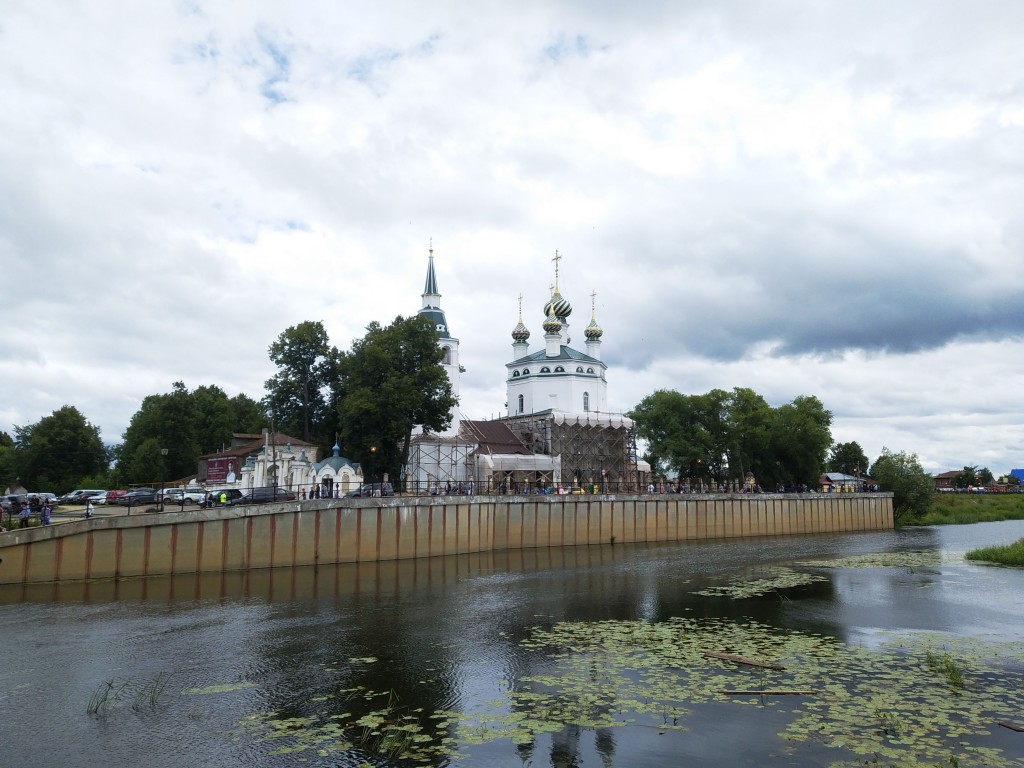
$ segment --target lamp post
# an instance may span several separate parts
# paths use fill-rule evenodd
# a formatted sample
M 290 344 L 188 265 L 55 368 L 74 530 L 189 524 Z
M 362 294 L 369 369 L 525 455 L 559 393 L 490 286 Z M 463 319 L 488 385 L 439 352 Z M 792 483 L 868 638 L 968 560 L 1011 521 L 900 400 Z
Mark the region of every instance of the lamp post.
M 371 469 L 374 479 L 377 475 L 376 458 L 377 447 L 375 445 L 371 445 L 370 449 L 371 457 Z M 373 481 L 371 478 L 371 482 Z
M 160 512 L 163 512 L 164 502 L 164 484 L 166 472 L 165 463 L 168 452 L 168 448 L 161 448 L 161 455 L 162 457 L 160 471 L 160 499 L 159 508 Z

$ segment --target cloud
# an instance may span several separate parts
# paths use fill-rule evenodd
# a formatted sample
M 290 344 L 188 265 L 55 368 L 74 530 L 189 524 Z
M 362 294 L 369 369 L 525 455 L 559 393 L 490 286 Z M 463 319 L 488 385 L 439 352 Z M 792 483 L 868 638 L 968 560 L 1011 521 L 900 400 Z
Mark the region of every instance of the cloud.
M 1023 7 L 991 0 L 981 4 L 844 2 L 812 7 L 790 3 L 539 3 L 422 9 L 392 1 L 367 6 L 182 3 L 126 9 L 112 2 L 62 8 L 19 2 L 6 8 L 0 34 L 5 109 L 0 115 L 0 265 L 13 297 L 0 339 L 0 430 L 36 421 L 66 403 L 77 405 L 115 441 L 146 394 L 167 391 L 175 380 L 259 396 L 270 368 L 266 348 L 283 329 L 304 320 L 323 320 L 333 343 L 346 349 L 371 320 L 387 321 L 418 309 L 428 243 L 433 238 L 445 311 L 462 345 L 464 411 L 476 417 L 500 414 L 518 294 L 536 340 L 556 249 L 565 255 L 559 287 L 574 306 L 573 332 L 580 344 L 594 290 L 612 401 L 625 411 L 659 386 L 700 393 L 713 386 L 750 386 L 778 403 L 814 393 L 836 414 L 836 438 L 918 452 L 933 470 L 986 462 L 997 472 L 1022 464 L 1019 409 L 1011 383 L 1020 376 L 1024 163 Z

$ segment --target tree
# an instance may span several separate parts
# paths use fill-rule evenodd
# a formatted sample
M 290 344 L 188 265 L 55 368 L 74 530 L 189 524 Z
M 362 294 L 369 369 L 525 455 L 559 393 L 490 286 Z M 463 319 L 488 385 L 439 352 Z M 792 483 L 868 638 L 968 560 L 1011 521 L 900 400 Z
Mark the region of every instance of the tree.
M 696 397 L 681 394 L 675 391 L 658 390 L 641 401 L 629 414 L 635 425 L 638 436 L 648 444 L 645 459 L 656 473 L 687 475 L 691 467 L 706 454 L 701 438 L 700 407 Z
M 75 407 L 66 405 L 36 423 L 23 427 L 15 426 L 15 442 L 13 458 L 13 466 L 18 483 L 31 490 L 43 490 L 64 492 L 73 489 L 83 477 L 105 473 L 108 463 L 108 454 L 99 436 L 99 429 L 90 423 Z
M 337 400 L 341 434 L 348 453 L 361 462 L 367 479 L 381 479 L 385 472 L 396 479 L 407 462 L 413 426 L 421 424 L 426 431 L 441 432 L 451 424 L 451 411 L 458 403 L 442 363 L 442 353 L 435 328 L 423 317 L 415 315 L 408 318 L 398 317 L 390 326 L 382 327 L 376 322 L 370 324 L 364 337 L 354 342 L 350 352 L 337 354 L 333 397 Z
M 275 420 L 279 430 L 298 436 L 309 443 L 325 436 L 315 434 L 326 413 L 326 396 L 331 372 L 330 357 L 331 352 L 326 332 L 321 322 L 305 321 L 282 332 L 278 338 L 269 348 L 270 359 L 278 368 L 278 372 L 264 384 L 267 391 L 264 404 Z
M 973 487 L 983 486 L 989 484 L 993 481 L 992 473 L 986 468 L 981 468 L 971 465 L 967 465 L 951 479 L 950 483 L 952 487 L 960 489 L 967 489 Z
M 737 388 L 730 393 L 716 388 L 703 395 L 687 395 L 661 390 L 646 398 L 628 414 L 634 421 L 638 436 L 648 443 L 647 461 L 659 472 L 677 472 L 680 478 L 741 479 L 749 470 L 764 485 L 816 484 L 831 440 L 831 414 L 814 396 L 801 396 L 778 409 L 772 409 L 762 397 L 749 389 Z
M 832 415 L 815 396 L 797 396 L 792 403 L 784 405 L 777 409 L 772 438 L 772 452 L 776 466 L 768 468 L 767 476 L 762 480 L 762 485 L 790 485 L 798 483 L 815 487 L 824 467 L 827 451 L 832 442 L 830 430 Z
M 232 417 L 233 431 L 248 434 L 258 434 L 267 424 L 267 415 L 261 404 L 241 392 L 229 400 L 232 411 Z
M 894 521 L 898 521 L 905 518 L 921 518 L 930 511 L 934 496 L 934 481 L 930 475 L 924 472 L 916 455 L 904 452 L 894 453 L 883 447 L 881 455 L 871 467 L 870 475 L 879 485 L 881 490 L 893 492 Z
M 753 472 L 756 478 L 765 477 L 770 464 L 769 455 L 775 412 L 762 396 L 747 388 L 734 388 L 729 401 L 729 476 L 742 481 L 747 471 Z
M 161 477 L 165 480 L 178 480 L 195 474 L 199 456 L 219 451 L 231 442 L 233 432 L 258 433 L 267 421 L 261 406 L 243 393 L 231 399 L 216 385 L 203 385 L 190 392 L 181 381 L 173 383 L 170 393 L 147 396 L 129 424 L 116 451 L 117 458 L 116 479 L 126 484 L 158 482 Z M 154 469 L 152 462 L 136 460 L 140 446 L 150 440 L 155 440 L 159 450 L 167 449 L 167 456 L 161 463 L 162 473 L 150 474 Z
M 866 474 L 870 464 L 868 459 L 860 445 L 855 441 L 844 443 L 837 443 L 832 446 L 827 462 L 828 472 L 839 472 L 850 475 Z

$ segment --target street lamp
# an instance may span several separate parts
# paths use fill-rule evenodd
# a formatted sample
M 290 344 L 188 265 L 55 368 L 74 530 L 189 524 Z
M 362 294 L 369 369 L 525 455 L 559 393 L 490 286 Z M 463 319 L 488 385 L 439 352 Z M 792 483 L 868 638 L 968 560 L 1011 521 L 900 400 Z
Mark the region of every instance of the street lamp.
M 162 458 L 160 472 L 161 476 L 160 481 L 160 502 L 159 506 L 160 512 L 163 512 L 164 502 L 164 484 L 166 472 L 165 463 L 168 452 L 168 448 L 161 448 L 161 454 Z

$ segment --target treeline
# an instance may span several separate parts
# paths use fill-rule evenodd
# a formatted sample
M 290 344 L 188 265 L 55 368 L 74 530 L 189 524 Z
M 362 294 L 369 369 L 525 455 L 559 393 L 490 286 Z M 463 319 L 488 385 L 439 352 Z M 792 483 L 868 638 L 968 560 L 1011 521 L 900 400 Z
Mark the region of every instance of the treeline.
M 388 473 L 396 479 L 406 461 L 414 424 L 439 433 L 450 425 L 450 413 L 457 402 L 443 367 L 436 329 L 417 314 L 383 326 L 373 322 L 347 352 L 332 346 L 322 323 L 307 321 L 284 330 L 267 350 L 278 372 L 265 382 L 265 395 L 258 401 L 243 393 L 230 398 L 218 386 L 206 385 L 189 390 L 182 381 L 174 382 L 170 392 L 146 396 L 116 446 L 105 446 L 95 425 L 73 406 L 66 406 L 28 426 L 16 426 L 14 437 L 0 432 L 0 489 L 18 484 L 32 491 L 65 492 L 76 487 L 110 488 L 177 480 L 196 474 L 199 457 L 229 447 L 233 433 L 259 434 L 265 427 L 313 443 L 328 455 L 335 440 L 342 440 L 347 456 L 361 462 L 368 481 Z
M 761 395 L 748 388 L 735 388 L 730 392 L 716 388 L 705 394 L 685 395 L 675 391 L 660 390 L 644 398 L 629 414 L 635 423 L 637 436 L 648 445 L 646 457 L 654 472 L 686 478 L 706 478 L 718 483 L 743 479 L 747 472 L 752 472 L 758 484 L 764 488 L 789 487 L 802 484 L 812 488 L 816 487 L 832 445 L 831 431 L 832 415 L 815 396 L 799 396 L 789 403 L 773 409 Z

